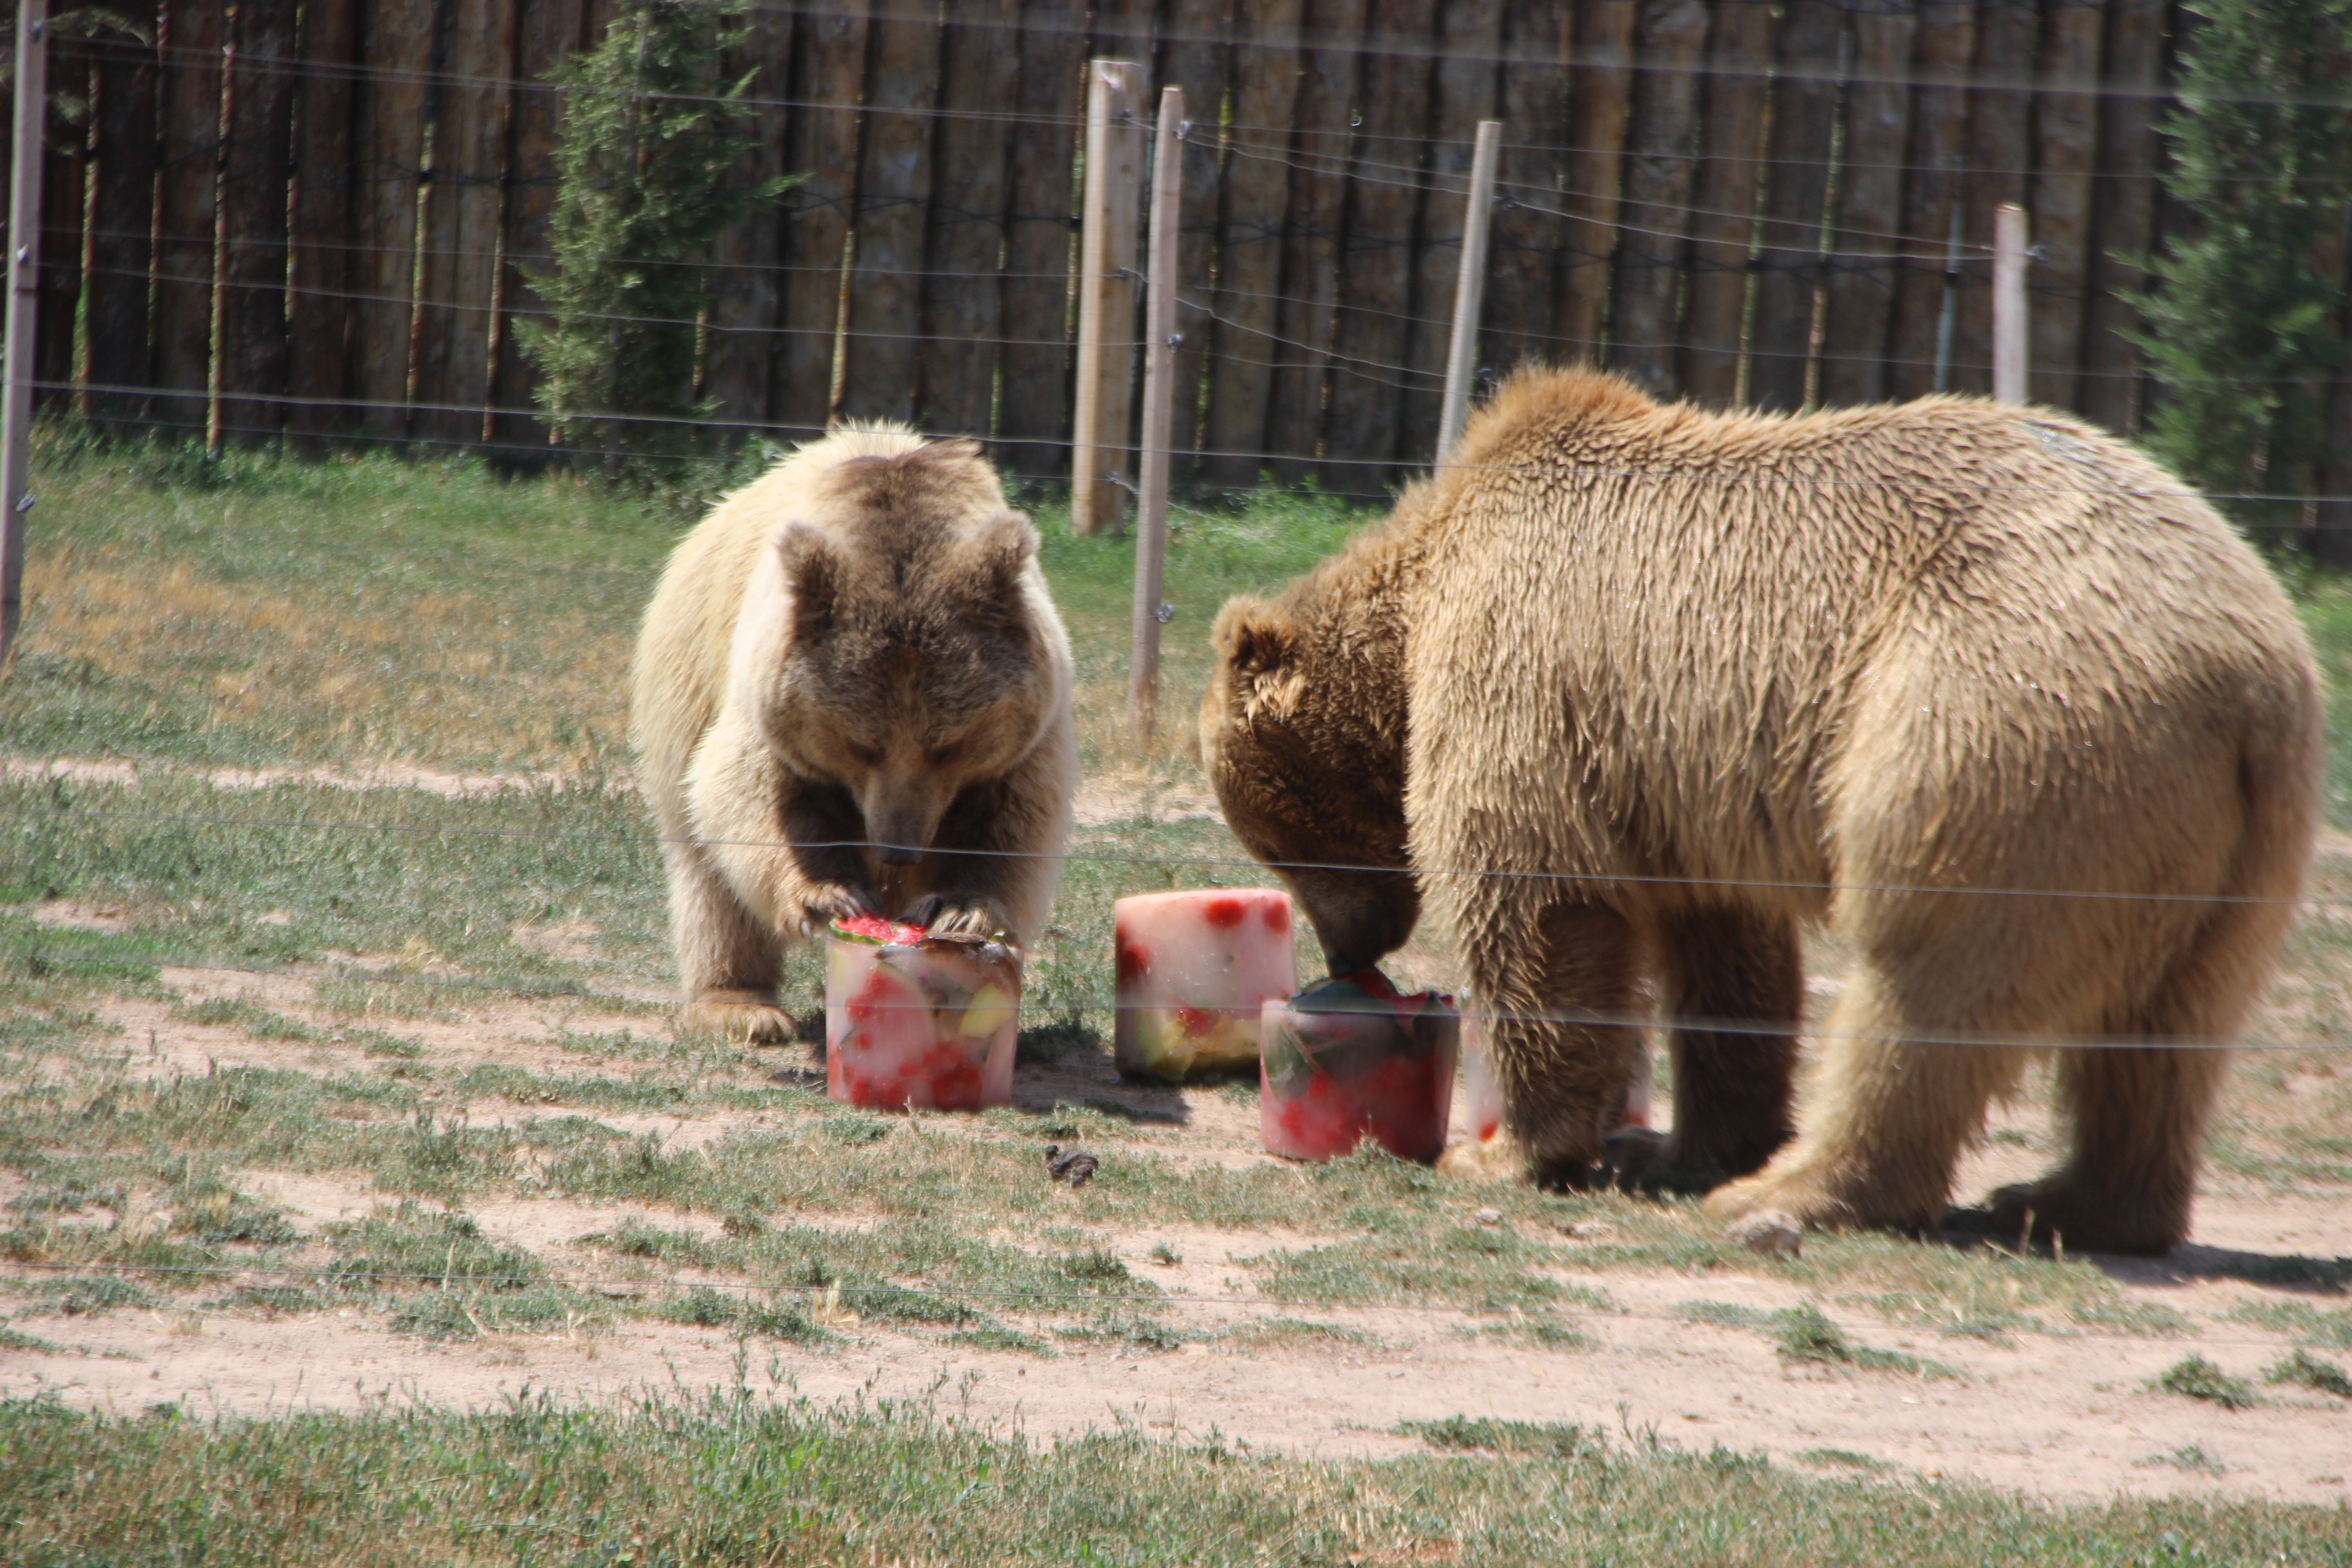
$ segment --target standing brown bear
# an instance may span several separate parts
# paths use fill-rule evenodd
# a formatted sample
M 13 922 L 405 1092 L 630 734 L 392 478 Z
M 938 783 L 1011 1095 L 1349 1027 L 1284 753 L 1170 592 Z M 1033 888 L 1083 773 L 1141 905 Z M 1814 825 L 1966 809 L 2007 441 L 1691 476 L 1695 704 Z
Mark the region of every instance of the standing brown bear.
M 1077 774 L 1069 645 L 1035 558 L 1038 538 L 1027 519 L 1006 508 L 999 478 L 969 441 L 929 442 L 902 428 L 849 429 L 807 447 L 721 503 L 677 547 L 650 604 L 636 650 L 630 725 L 641 786 L 656 814 L 669 876 L 672 931 L 692 1025 L 773 1042 L 789 1037 L 792 1022 L 774 1002 L 784 942 L 842 914 L 879 912 L 941 930 L 1030 937 L 1042 924 L 1057 884 Z
M 1229 604 L 1215 627 L 1219 664 L 1202 712 L 1203 755 L 1233 829 L 1292 884 L 1338 970 L 1372 962 L 1407 938 L 1423 897 L 1458 946 L 1491 1028 L 1509 1124 L 1545 1184 L 1583 1184 L 1606 1163 L 1654 1189 L 1707 1190 L 1719 1215 L 1775 1206 L 1813 1223 L 1928 1229 L 1943 1213 L 1957 1157 L 2039 1044 L 2121 1042 L 2060 1053 L 2057 1085 L 2074 1134 L 2071 1158 L 2036 1184 L 1997 1194 L 1998 1217 L 2095 1249 L 2161 1251 L 2186 1234 L 2203 1128 L 2225 1057 L 2289 920 L 2314 832 L 2323 732 L 2313 660 L 2288 604 L 2248 546 L 2196 495 L 2122 444 L 2056 414 L 1955 397 L 1785 417 L 1660 405 L 1615 377 L 1563 371 L 1520 374 L 1474 421 L 1444 476 L 1275 601 Z M 1804 921 L 1824 923 L 1854 954 L 1788 1145 Z M 1608 1136 L 1642 1037 L 1645 979 L 1669 1027 L 1675 1105 L 1671 1137 Z

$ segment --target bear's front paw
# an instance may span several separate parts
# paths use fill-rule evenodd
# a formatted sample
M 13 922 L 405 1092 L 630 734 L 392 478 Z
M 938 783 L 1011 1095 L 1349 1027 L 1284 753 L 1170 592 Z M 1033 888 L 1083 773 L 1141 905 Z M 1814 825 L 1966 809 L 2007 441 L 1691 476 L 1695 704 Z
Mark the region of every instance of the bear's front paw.
M 1716 1188 L 1705 1200 L 1705 1212 L 1720 1220 L 1738 1220 L 1765 1210 L 1780 1210 L 1802 1225 L 1829 1229 L 1846 1228 L 1864 1222 L 1851 1202 L 1840 1194 L 1822 1172 L 1802 1165 L 1784 1170 L 1769 1169 Z
M 834 920 L 875 914 L 877 901 L 866 890 L 846 884 L 815 884 L 804 889 L 800 896 L 799 923 L 802 935 L 821 935 Z
M 901 918 L 922 926 L 934 935 L 991 937 L 1006 929 L 1003 914 L 986 900 L 947 893 L 933 893 L 915 900 Z
M 1712 1162 L 1690 1158 L 1674 1137 L 1640 1125 L 1626 1125 L 1605 1136 L 1601 1143 L 1602 1163 L 1621 1190 L 1650 1195 L 1696 1195 L 1712 1191 L 1725 1181 L 1726 1173 Z
M 689 1033 L 719 1035 L 729 1039 L 757 1045 L 779 1045 L 793 1039 L 795 1026 L 791 1016 L 764 994 L 745 990 L 708 991 L 692 998 L 684 1010 L 679 1023 Z
M 2094 1192 L 2061 1171 L 2033 1183 L 2005 1186 L 1990 1195 L 1984 1226 L 1994 1240 L 2056 1245 L 2088 1251 L 2159 1257 L 2185 1237 L 2189 1226 L 2186 1205 L 2168 1205 L 2145 1192 Z

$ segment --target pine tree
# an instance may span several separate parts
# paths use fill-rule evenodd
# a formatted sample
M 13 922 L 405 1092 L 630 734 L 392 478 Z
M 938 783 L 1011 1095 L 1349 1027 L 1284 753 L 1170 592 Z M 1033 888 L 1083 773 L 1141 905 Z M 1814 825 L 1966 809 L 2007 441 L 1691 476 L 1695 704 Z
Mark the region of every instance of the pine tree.
M 708 449 L 698 421 L 709 412 L 695 395 L 698 328 L 712 279 L 706 262 L 717 236 L 793 183 L 783 178 L 748 189 L 730 174 L 752 121 L 741 101 L 753 79 L 725 79 L 720 63 L 742 34 L 741 0 L 622 0 L 601 44 L 564 63 L 553 79 L 564 93 L 563 120 L 555 160 L 560 189 L 550 224 L 553 268 L 533 279 L 549 311 L 546 321 L 523 323 L 523 344 L 540 367 L 538 400 L 563 443 L 598 450 L 616 473 L 650 456 L 677 456 Z
M 2341 242 L 2352 185 L 2352 0 L 2193 0 L 2198 17 L 2179 82 L 2179 105 L 2165 123 L 2173 158 L 2165 186 L 2200 223 L 2154 265 L 2157 286 L 2137 302 L 2147 324 L 2137 339 L 2165 395 L 2149 421 L 2146 443 L 2193 483 L 2221 497 L 2266 492 L 2284 500 L 2223 502 L 2250 527 L 2292 530 L 2324 447 L 2327 383 L 2347 368 Z

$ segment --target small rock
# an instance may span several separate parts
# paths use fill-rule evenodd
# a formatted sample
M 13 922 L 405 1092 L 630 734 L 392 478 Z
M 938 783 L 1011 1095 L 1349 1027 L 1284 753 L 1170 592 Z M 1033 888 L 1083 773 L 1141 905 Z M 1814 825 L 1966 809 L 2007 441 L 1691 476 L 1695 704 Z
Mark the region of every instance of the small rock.
M 1782 1211 L 1768 1209 L 1756 1212 L 1733 1225 L 1726 1233 L 1727 1239 L 1764 1256 L 1793 1258 L 1801 1255 L 1802 1227 L 1797 1220 Z
M 1616 1227 L 1607 1222 L 1595 1220 L 1586 1220 L 1563 1225 L 1559 1228 L 1572 1239 L 1592 1241 L 1614 1238 Z
M 1482 1207 L 1475 1210 L 1473 1216 L 1475 1222 L 1484 1226 L 1499 1226 L 1503 1216 L 1498 1209 L 1492 1207 Z
M 1044 1151 L 1050 1179 L 1066 1184 L 1075 1189 L 1084 1185 L 1097 1171 L 1098 1164 L 1097 1158 L 1089 1153 L 1075 1150 L 1065 1152 L 1056 1143 L 1048 1143 Z

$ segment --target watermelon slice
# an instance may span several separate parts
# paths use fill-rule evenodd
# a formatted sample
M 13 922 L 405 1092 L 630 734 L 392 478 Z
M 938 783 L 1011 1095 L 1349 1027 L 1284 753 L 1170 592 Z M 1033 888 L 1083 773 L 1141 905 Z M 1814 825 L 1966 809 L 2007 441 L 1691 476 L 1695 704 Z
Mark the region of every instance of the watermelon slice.
M 910 922 L 893 921 L 878 915 L 864 914 L 835 919 L 830 923 L 833 932 L 845 939 L 876 945 L 912 945 L 926 940 L 926 929 Z

